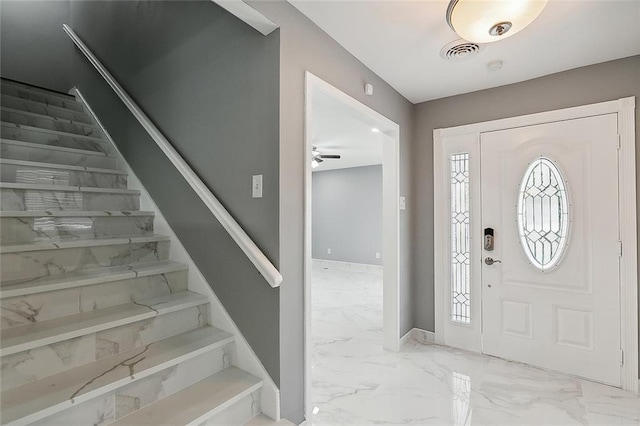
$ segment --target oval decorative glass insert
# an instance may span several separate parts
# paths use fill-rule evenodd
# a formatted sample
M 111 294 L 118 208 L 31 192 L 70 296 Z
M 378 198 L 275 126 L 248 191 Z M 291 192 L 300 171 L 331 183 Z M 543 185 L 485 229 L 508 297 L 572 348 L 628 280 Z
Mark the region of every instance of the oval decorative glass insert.
M 539 157 L 527 169 L 521 182 L 517 208 L 518 230 L 522 247 L 530 263 L 541 271 L 547 271 L 556 266 L 561 258 L 566 247 L 569 226 L 568 197 L 564 179 L 559 169 L 549 158 Z

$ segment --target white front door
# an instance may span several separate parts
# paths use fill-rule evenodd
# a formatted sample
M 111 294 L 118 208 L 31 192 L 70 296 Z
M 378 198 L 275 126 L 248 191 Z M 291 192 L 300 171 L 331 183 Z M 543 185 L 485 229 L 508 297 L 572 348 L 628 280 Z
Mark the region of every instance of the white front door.
M 481 225 L 472 231 L 478 239 L 493 231 L 494 249 L 490 251 L 480 245 L 481 254 L 473 260 L 481 262 L 482 332 L 482 349 L 484 353 L 576 375 L 616 386 L 621 385 L 619 244 L 618 201 L 618 142 L 616 113 L 485 133 L 480 134 Z

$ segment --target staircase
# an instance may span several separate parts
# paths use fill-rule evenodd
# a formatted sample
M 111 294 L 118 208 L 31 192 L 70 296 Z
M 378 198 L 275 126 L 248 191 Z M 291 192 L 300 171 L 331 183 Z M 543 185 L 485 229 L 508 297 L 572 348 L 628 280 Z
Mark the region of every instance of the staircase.
M 188 266 L 169 260 L 169 237 L 154 234 L 154 212 L 140 211 L 139 191 L 127 189 L 127 174 L 120 157 L 80 102 L 71 96 L 3 79 L 1 83 L 0 199 L 1 369 L 1 423 L 5 425 L 103 425 L 184 425 L 245 424 L 260 413 L 260 391 L 263 381 L 234 366 L 234 336 L 210 325 L 208 297 L 187 290 Z M 267 424 L 262 416 L 252 421 Z

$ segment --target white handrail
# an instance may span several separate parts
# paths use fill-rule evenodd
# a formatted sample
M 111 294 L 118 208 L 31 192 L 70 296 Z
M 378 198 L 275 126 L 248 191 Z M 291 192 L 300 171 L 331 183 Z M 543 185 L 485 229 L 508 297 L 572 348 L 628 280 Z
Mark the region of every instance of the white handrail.
M 270 285 L 272 287 L 278 287 L 283 279 L 281 274 L 229 213 L 208 188 L 189 166 L 160 131 L 124 90 L 108 71 L 67 24 L 63 24 L 63 28 L 75 44 L 107 82 L 148 133 L 201 199 Z

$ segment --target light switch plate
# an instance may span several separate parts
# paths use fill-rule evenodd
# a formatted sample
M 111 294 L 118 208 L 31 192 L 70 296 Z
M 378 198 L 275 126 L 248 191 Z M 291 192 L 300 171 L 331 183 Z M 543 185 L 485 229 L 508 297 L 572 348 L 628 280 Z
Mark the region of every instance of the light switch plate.
M 252 197 L 255 198 L 262 198 L 262 193 L 263 193 L 262 189 L 263 185 L 263 175 L 253 175 L 252 180 Z
M 406 198 L 404 197 L 400 197 L 399 200 L 399 205 L 400 210 L 406 210 Z

